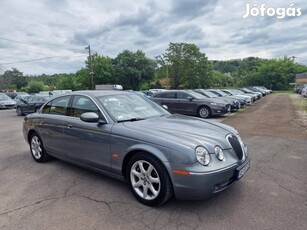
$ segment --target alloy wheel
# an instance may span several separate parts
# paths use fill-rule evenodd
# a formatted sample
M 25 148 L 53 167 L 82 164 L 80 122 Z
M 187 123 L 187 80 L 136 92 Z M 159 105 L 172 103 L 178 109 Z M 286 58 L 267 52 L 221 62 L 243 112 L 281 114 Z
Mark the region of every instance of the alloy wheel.
M 133 189 L 137 194 L 139 196 L 146 200 L 154 200 L 159 195 L 161 186 L 161 183 L 159 175 L 157 171 L 152 164 L 144 160 L 137 160 L 132 166 L 130 172 L 130 178 Z
M 31 151 L 34 158 L 38 160 L 42 157 L 42 146 L 40 140 L 37 136 L 33 136 L 31 140 Z

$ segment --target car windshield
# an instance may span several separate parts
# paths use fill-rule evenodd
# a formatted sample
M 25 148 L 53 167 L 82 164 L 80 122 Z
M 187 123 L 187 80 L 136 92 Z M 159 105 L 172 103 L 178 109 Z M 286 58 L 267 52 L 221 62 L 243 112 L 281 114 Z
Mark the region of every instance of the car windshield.
M 99 101 L 110 115 L 118 122 L 130 121 L 143 120 L 149 118 L 157 117 L 167 115 L 170 113 L 161 107 L 154 102 L 145 97 L 132 93 L 130 94 L 120 94 L 98 97 Z
M 5 94 L 0 94 L 0 101 L 5 100 L 11 100 L 11 98 Z
M 239 90 L 232 90 L 230 91 L 235 93 L 233 94 L 240 95 L 244 95 L 244 92 L 243 92 Z
M 217 92 L 223 97 L 228 96 L 226 93 L 220 90 L 216 90 L 216 92 Z
M 242 88 L 243 90 L 249 93 L 255 93 L 249 89 L 245 88 Z
M 209 91 L 205 91 L 205 90 L 201 92 L 205 93 L 208 97 L 212 98 L 216 98 L 219 97 L 215 94 Z
M 191 90 L 192 91 L 188 91 L 188 93 L 192 96 L 197 99 L 203 99 L 207 97 L 201 94 Z
M 23 97 L 22 100 L 25 101 L 29 101 L 29 98 L 30 100 L 33 96 L 28 95 L 28 96 Z

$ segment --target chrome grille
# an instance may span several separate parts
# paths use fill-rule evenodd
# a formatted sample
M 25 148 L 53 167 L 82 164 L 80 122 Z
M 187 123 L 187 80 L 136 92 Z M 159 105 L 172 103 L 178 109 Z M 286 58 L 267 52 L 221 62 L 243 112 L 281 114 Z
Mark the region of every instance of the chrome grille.
M 238 139 L 235 135 L 229 135 L 228 134 L 227 139 L 229 143 L 232 147 L 236 154 L 236 155 L 240 161 L 241 160 L 242 160 L 244 156 L 244 154 L 240 143 Z

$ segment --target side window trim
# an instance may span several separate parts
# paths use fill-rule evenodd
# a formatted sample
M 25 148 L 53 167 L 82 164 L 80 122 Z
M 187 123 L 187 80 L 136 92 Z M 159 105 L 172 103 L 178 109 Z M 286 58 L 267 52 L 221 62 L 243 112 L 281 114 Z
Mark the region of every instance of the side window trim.
M 48 104 L 51 103 L 51 105 L 49 109 L 49 114 L 54 115 L 67 116 L 67 115 L 69 111 L 69 105 L 71 101 L 71 95 L 63 95 L 63 96 L 55 98 L 48 103 Z M 53 114 L 51 110 L 52 106 L 53 108 L 53 103 L 58 100 L 62 98 L 62 99 L 66 97 L 69 97 L 68 102 L 66 108 L 65 114 Z
M 96 107 L 97 109 L 100 113 L 100 115 L 98 115 L 102 118 L 100 119 L 104 119 L 108 124 L 109 122 L 105 114 L 101 109 L 100 107 L 93 98 L 87 95 L 81 94 L 74 94 L 76 95 L 72 95 L 71 100 L 69 105 L 69 109 L 70 109 L 68 117 L 69 116 L 73 118 L 78 119 L 80 118 L 78 117 L 76 117 L 71 114 L 72 109 L 73 105 L 73 104 L 75 97 L 79 96 L 80 97 L 85 97 L 89 99 Z M 102 116 L 104 117 L 101 117 Z

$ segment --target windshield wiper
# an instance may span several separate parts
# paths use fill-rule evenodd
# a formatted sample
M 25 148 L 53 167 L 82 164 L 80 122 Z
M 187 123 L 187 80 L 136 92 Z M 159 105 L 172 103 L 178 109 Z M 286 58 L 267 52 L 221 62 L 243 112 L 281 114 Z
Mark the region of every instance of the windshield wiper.
M 116 121 L 119 123 L 124 122 L 132 122 L 136 121 L 145 120 L 145 118 L 136 117 L 134 118 L 123 120 Z

